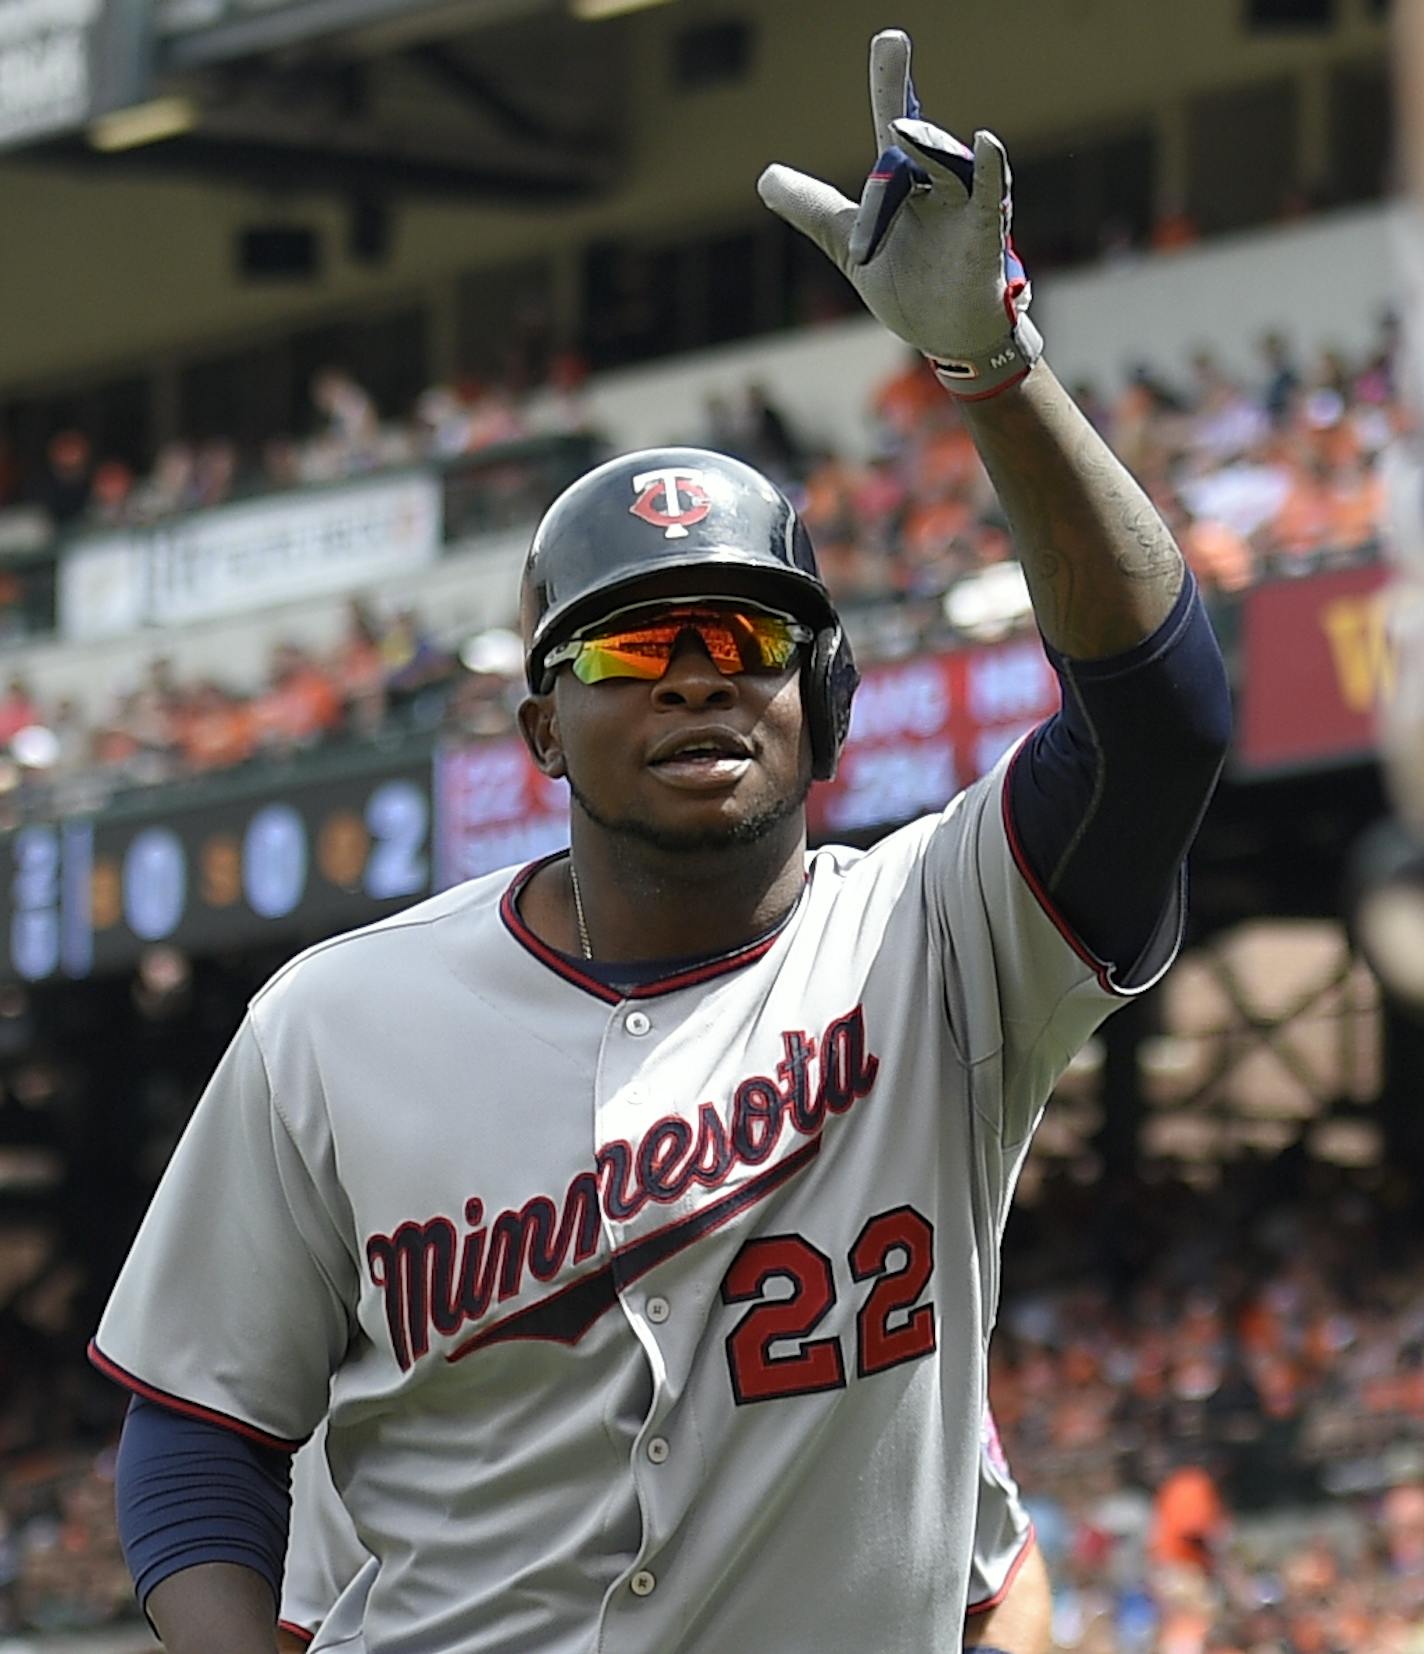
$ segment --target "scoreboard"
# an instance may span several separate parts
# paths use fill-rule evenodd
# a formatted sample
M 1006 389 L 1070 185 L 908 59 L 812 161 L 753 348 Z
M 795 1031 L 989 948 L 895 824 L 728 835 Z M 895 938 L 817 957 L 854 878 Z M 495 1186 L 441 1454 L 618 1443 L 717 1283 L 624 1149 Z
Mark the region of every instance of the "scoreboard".
M 25 826 L 2 841 L 6 956 L 0 963 L 0 975 L 30 980 L 98 974 L 128 967 L 146 944 L 166 942 L 203 956 L 275 940 L 297 945 L 372 921 L 413 903 L 432 891 L 431 761 L 427 758 L 354 776 L 316 780 L 233 802 L 170 806 L 160 814 L 113 815 Z

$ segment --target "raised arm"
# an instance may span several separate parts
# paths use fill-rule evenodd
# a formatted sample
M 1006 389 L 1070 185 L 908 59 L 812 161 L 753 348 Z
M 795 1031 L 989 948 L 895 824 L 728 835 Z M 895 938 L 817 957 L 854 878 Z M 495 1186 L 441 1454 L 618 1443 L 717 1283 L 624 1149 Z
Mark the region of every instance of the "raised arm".
M 910 75 L 910 42 L 901 31 L 888 30 L 873 38 L 870 61 L 871 103 L 878 157 L 857 203 L 816 179 L 779 165 L 768 167 L 757 186 L 766 204 L 817 243 L 854 286 L 869 310 L 888 328 L 929 357 L 948 393 L 956 398 L 1010 520 L 1043 636 L 1064 655 L 1085 661 L 1120 654 L 1148 637 L 1167 617 L 1186 577 L 1182 557 L 1153 506 L 1042 361 L 1043 341 L 1026 313 L 1032 289 L 1012 244 L 1012 176 L 1003 147 L 990 132 L 976 132 L 972 148 L 921 118 Z
M 1007 515 L 1043 636 L 1063 655 L 1082 661 L 1121 654 L 1147 638 L 1164 622 L 1183 586 L 1186 566 L 1172 536 L 1146 495 L 1042 360 L 1026 377 L 992 398 L 964 404 L 965 420 Z
M 1011 240 L 1012 178 L 1004 148 L 991 132 L 975 132 L 972 148 L 922 118 L 911 81 L 909 38 L 891 29 L 870 43 L 871 102 L 878 157 L 854 203 L 827 184 L 779 165 L 767 168 L 757 185 L 765 203 L 822 247 L 881 323 L 924 354 L 961 411 L 1007 514 L 1050 658 L 1063 687 L 1063 710 L 1033 733 L 1014 760 L 1006 791 L 1013 858 L 1043 908 L 1108 989 L 1132 993 L 1156 980 L 1181 939 L 1184 860 L 1222 765 L 1230 737 L 1230 696 L 1219 651 L 1176 544 L 1148 498 L 1085 418 L 1043 360 L 1043 341 L 1027 314 L 1032 289 Z

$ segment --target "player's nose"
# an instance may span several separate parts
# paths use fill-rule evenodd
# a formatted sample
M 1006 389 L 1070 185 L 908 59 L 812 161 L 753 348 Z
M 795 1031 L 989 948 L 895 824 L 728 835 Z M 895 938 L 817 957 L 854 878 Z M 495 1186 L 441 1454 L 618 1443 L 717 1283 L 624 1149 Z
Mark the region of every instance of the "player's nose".
M 653 686 L 654 702 L 660 705 L 724 706 L 733 704 L 738 696 L 736 678 L 723 675 L 713 662 L 701 638 L 690 628 L 676 643 L 667 670 Z

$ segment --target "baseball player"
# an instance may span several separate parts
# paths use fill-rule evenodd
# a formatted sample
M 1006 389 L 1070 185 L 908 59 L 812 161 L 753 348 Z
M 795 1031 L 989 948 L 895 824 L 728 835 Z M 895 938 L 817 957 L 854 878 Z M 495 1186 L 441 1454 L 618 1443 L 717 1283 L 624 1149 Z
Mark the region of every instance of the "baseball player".
M 985 1408 L 979 1469 L 978 1500 L 964 1641 L 965 1654 L 1048 1654 L 1051 1606 L 1046 1570 L 1034 1544 L 1032 1526 L 1003 1451 L 992 1414 Z M 278 1654 L 304 1654 L 347 1586 L 355 1584 L 341 1614 L 357 1623 L 372 1576 L 372 1562 L 337 1494 L 326 1462 L 324 1423 L 293 1460 L 291 1523 L 278 1624 Z
M 371 1565 L 352 1624 L 345 1592 L 312 1646 L 381 1654 L 787 1654 L 954 1648 L 964 1630 L 1000 1231 L 1032 1132 L 1058 1073 L 1116 1002 L 1153 984 L 1172 958 L 1183 924 L 1183 861 L 1227 746 L 1230 710 L 1219 653 L 1171 536 L 1045 365 L 1009 237 L 1010 175 L 998 140 L 980 132 L 971 150 L 914 114 L 907 38 L 891 31 L 871 48 L 878 158 L 859 204 L 780 166 L 762 176 L 762 197 L 832 255 L 878 318 L 931 357 L 990 471 L 1013 529 L 1064 704 L 985 777 L 868 851 L 806 847 L 804 799 L 832 771 L 849 725 L 856 668 L 803 527 L 785 496 L 743 463 L 696 450 L 662 450 L 610 460 L 565 490 L 536 529 L 521 587 L 528 688 L 519 723 L 534 765 L 570 787 L 570 850 L 471 882 L 297 958 L 258 994 L 195 1112 L 122 1269 L 93 1344 L 93 1360 L 133 1392 L 116 1475 L 121 1531 L 140 1597 L 171 1654 L 271 1654 L 288 1518 L 288 1457 L 329 1413 L 327 1459 Z

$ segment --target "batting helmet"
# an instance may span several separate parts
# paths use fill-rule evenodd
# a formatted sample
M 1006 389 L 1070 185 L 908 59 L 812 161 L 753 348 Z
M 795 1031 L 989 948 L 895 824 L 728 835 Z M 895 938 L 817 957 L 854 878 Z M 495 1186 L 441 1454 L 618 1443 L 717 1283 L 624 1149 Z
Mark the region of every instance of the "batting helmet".
M 639 451 L 607 462 L 578 479 L 555 500 L 537 527 L 524 568 L 520 604 L 530 692 L 547 692 L 551 681 L 543 663 L 550 649 L 630 602 L 648 597 L 740 597 L 780 607 L 812 627 L 816 634 L 803 666 L 803 690 L 816 778 L 831 779 L 849 726 L 852 699 L 858 678 L 850 646 L 817 565 L 808 534 L 785 494 L 752 466 L 721 454 L 692 447 Z

